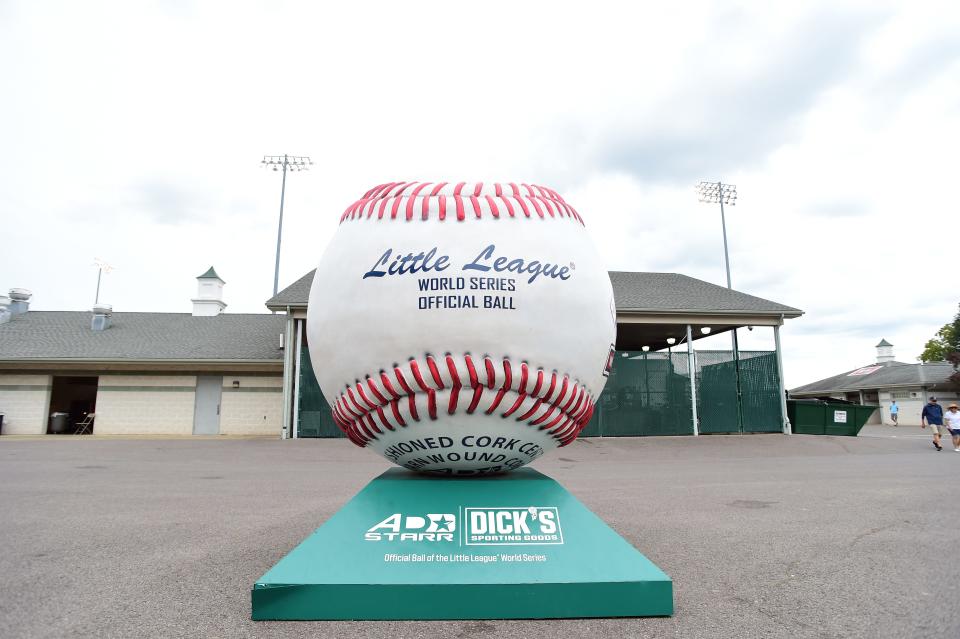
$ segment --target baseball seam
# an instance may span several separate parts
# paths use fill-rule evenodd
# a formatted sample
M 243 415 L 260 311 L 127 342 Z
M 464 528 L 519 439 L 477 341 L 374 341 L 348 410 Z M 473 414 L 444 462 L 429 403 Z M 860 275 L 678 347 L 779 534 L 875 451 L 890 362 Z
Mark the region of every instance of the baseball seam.
M 476 362 L 469 353 L 458 359 L 447 353 L 440 362 L 429 353 L 421 363 L 412 357 L 405 365 L 394 364 L 392 371 L 382 370 L 375 376 L 370 375 L 347 386 L 332 405 L 333 420 L 351 441 L 362 447 L 389 431 L 405 428 L 411 423 L 438 419 L 439 412 L 445 404 L 447 415 L 455 415 L 466 403 L 465 414 L 473 414 L 478 411 L 506 419 L 516 415 L 515 420 L 547 433 L 559 441 L 561 447 L 573 442 L 593 415 L 595 399 L 583 385 L 556 371 L 549 373 L 540 368 L 534 369 L 524 362 L 517 366 L 508 359 L 501 360 L 499 368 L 488 355 Z
M 433 183 L 395 182 L 380 185 L 366 192 L 363 197 L 348 207 L 341 217 L 341 223 L 348 220 L 383 219 L 411 221 L 417 219 L 424 221 L 434 216 L 441 221 L 455 217 L 459 221 L 489 217 L 496 219 L 507 217 L 574 219 L 583 225 L 582 217 L 555 191 L 538 185 L 507 183 L 509 193 L 501 183 L 494 183 L 492 191 L 489 187 L 485 190 L 482 182 L 476 183 L 464 193 L 465 181 L 453 185 L 447 182 Z

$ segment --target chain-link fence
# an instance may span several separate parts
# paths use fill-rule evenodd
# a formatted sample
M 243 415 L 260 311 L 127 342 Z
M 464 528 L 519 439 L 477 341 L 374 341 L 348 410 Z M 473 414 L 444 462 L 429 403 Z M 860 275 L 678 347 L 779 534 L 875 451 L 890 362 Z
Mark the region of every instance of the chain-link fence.
M 610 374 L 591 421 L 582 432 L 581 436 L 632 436 L 688 434 L 692 432 L 690 384 L 687 353 L 648 353 L 629 351 L 618 351 Z
M 598 402 L 592 419 L 580 436 L 625 436 L 688 435 L 693 433 L 688 354 L 683 350 L 675 353 L 663 352 L 618 351 L 605 388 Z M 776 353 L 767 351 L 741 351 L 735 362 L 732 351 L 695 351 L 697 407 L 701 433 L 781 432 L 782 421 Z M 308 351 L 305 347 L 301 353 L 301 371 L 298 388 L 299 437 L 342 437 L 314 377 Z
M 779 395 L 779 381 L 776 353 L 767 351 L 740 351 L 737 359 L 731 351 L 696 351 L 698 415 L 701 433 L 782 432 L 782 406 Z

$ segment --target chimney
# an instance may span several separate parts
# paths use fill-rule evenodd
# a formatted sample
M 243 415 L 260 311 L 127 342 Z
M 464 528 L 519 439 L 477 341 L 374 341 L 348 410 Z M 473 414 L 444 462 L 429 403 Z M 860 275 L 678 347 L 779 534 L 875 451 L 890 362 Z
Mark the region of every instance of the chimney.
M 30 300 L 32 296 L 32 292 L 26 289 L 20 288 L 10 288 L 9 295 L 11 302 L 9 310 L 12 317 L 28 312 Z
M 893 345 L 889 343 L 884 339 L 876 345 L 877 353 L 877 363 L 879 364 L 894 361 L 893 349 Z
M 10 300 L 8 296 L 4 295 L 0 295 L 0 324 L 3 324 L 9 321 L 11 317 L 11 314 L 9 310 Z
M 91 330 L 99 332 L 107 329 L 111 326 L 112 306 L 107 304 L 97 304 L 92 309 Z
M 221 314 L 227 305 L 222 301 L 224 281 L 219 277 L 212 266 L 205 273 L 197 277 L 198 283 L 198 290 L 197 297 L 191 300 L 193 304 L 192 316 L 215 316 Z

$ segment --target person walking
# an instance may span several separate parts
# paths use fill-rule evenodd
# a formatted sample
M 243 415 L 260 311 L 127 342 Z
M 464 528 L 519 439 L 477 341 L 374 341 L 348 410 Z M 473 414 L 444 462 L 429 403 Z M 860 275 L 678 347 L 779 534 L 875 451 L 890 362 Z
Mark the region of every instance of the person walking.
M 893 400 L 890 407 L 890 414 L 892 422 L 894 426 L 898 426 L 898 416 L 899 408 L 895 400 Z
M 950 432 L 952 436 L 955 452 L 960 452 L 960 406 L 955 402 L 950 404 L 947 411 L 944 415 L 945 426 Z
M 936 396 L 930 396 L 928 402 L 924 407 L 921 416 L 921 427 L 925 428 L 929 425 L 933 434 L 933 445 L 937 451 L 943 450 L 940 443 L 941 435 L 941 429 L 943 425 L 943 409 L 937 402 Z

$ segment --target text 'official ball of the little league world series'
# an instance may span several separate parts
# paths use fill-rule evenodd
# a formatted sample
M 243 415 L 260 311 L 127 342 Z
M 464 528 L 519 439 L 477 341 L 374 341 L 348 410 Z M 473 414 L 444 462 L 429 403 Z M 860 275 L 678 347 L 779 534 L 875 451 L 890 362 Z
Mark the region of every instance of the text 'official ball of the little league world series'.
M 376 186 L 347 208 L 319 263 L 310 294 L 307 327 L 309 349 L 314 372 L 339 428 L 356 445 L 371 448 L 398 465 L 417 471 L 458 476 L 498 473 L 519 468 L 549 451 L 572 442 L 589 421 L 613 361 L 617 317 L 610 280 L 579 213 L 554 190 L 540 186 L 513 183 L 397 182 Z

